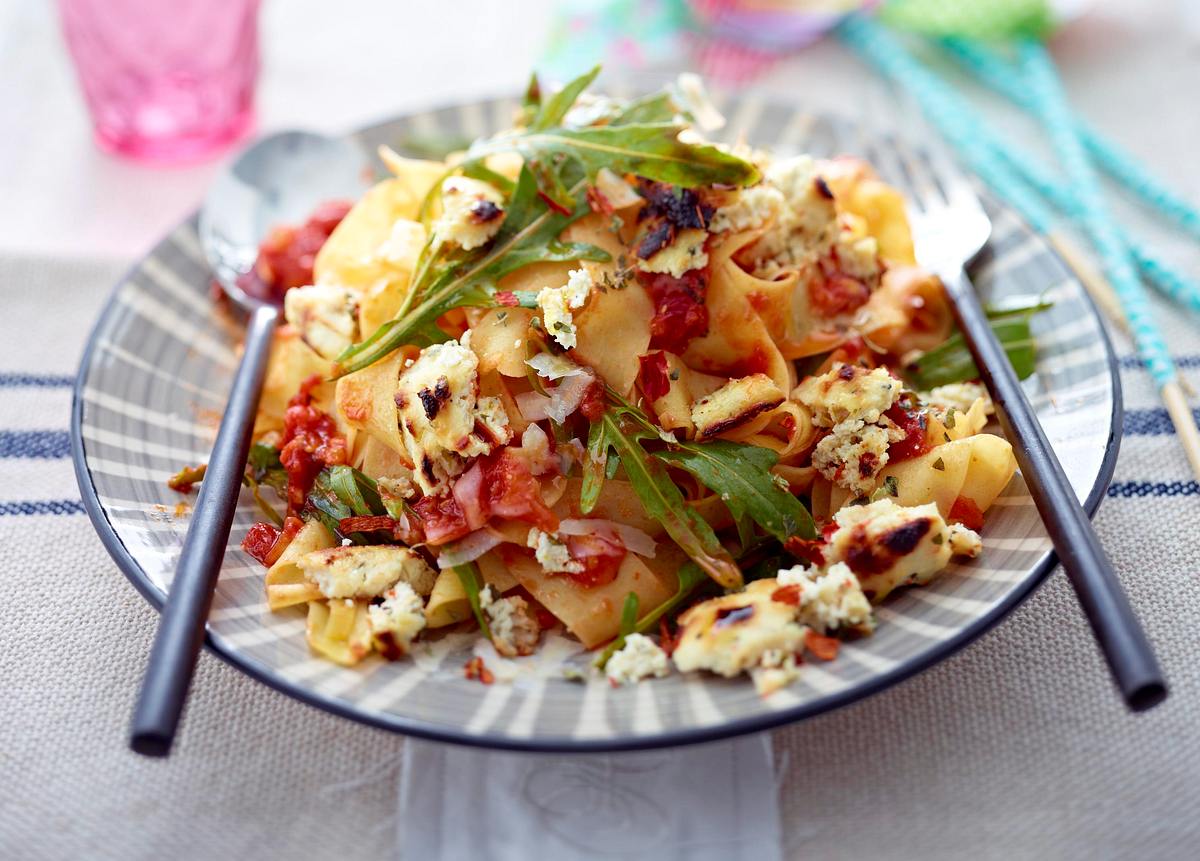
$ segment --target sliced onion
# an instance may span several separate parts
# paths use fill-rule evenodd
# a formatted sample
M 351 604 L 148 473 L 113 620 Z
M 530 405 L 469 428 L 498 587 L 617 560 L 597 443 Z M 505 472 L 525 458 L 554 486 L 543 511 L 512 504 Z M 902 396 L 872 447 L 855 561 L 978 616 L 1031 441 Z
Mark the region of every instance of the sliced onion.
M 578 408 L 587 390 L 594 378 L 589 372 L 565 378 L 560 385 L 548 391 L 548 397 L 531 391 L 517 394 L 515 398 L 519 409 L 525 419 L 531 422 L 550 419 L 562 424 Z
M 439 569 L 446 569 L 474 561 L 506 540 L 503 535 L 488 529 L 480 529 L 473 532 L 456 542 L 444 546 L 437 559 Z
M 472 467 L 460 476 L 455 482 L 452 489 L 452 494 L 463 514 L 468 527 L 473 530 L 481 529 L 487 522 L 487 515 L 483 508 L 483 472 L 481 462 L 476 462 Z
M 595 518 L 586 519 L 569 519 L 560 521 L 559 535 L 583 535 L 597 533 L 611 532 L 619 536 L 626 548 L 634 553 L 647 558 L 654 558 L 656 551 L 656 542 L 650 535 L 630 525 L 610 520 Z
M 564 355 L 557 355 L 545 352 L 541 352 L 526 360 L 526 364 L 535 370 L 539 376 L 551 380 L 574 376 L 587 373 L 585 369 Z
M 560 465 L 558 460 L 550 449 L 549 437 L 539 425 L 530 423 L 522 434 L 520 450 L 529 465 L 531 473 L 536 477 L 556 469 Z M 565 474 L 566 470 L 558 470 Z

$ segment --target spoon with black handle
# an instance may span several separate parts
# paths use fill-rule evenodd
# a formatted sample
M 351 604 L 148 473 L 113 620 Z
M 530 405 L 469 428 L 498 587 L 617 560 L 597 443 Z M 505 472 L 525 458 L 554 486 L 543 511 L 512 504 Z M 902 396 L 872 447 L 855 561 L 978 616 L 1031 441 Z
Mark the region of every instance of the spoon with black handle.
M 131 724 L 130 745 L 135 752 L 158 758 L 170 754 L 205 633 L 205 626 L 224 556 L 237 504 L 273 336 L 281 317 L 280 305 L 246 293 L 237 280 L 253 266 L 259 244 L 271 226 L 303 220 L 321 202 L 332 199 L 355 199 L 362 193 L 368 159 L 354 142 L 295 130 L 266 137 L 242 153 L 210 189 L 200 213 L 198 233 L 214 277 L 230 300 L 247 314 L 244 348 L 180 554 L 180 561 L 166 599 Z

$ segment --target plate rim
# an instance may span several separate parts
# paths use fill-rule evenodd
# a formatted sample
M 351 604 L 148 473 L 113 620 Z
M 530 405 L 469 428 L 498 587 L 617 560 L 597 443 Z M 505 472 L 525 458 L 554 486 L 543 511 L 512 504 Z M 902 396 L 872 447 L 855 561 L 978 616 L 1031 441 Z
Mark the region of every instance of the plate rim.
M 423 739 L 485 749 L 553 753 L 588 753 L 645 750 L 711 742 L 792 724 L 874 696 L 930 668 L 965 648 L 996 626 L 1042 585 L 1059 560 L 1051 548 L 1033 568 L 1030 576 L 987 613 L 969 623 L 953 636 L 937 642 L 922 658 L 903 663 L 862 683 L 809 702 L 707 726 L 666 731 L 648 735 L 597 739 L 578 739 L 566 736 L 518 738 L 496 733 L 472 734 L 385 712 L 370 712 L 332 696 L 322 694 L 286 678 L 252 658 L 220 643 L 206 624 L 204 646 L 217 657 L 257 681 L 310 707 L 379 729 Z M 71 457 L 84 508 L 105 549 L 127 579 L 155 610 L 161 612 L 165 597 L 122 542 L 102 505 L 87 462 L 82 430 L 84 391 L 104 325 L 118 307 L 118 291 L 140 269 L 151 249 L 129 266 L 111 289 L 86 341 L 73 385 L 69 434 Z M 1118 360 L 1100 311 L 1087 290 L 1080 286 L 1079 293 L 1100 331 L 1113 394 L 1108 438 L 1097 476 L 1082 505 L 1090 519 L 1095 516 L 1113 478 L 1123 435 L 1124 400 Z M 398 114 L 390 119 L 354 130 L 344 137 L 354 137 L 412 114 Z M 1030 234 L 1042 238 L 1013 208 L 997 201 Z M 152 249 L 197 216 L 193 211 L 168 231 Z M 1073 271 L 1052 244 L 1046 242 L 1045 249 Z

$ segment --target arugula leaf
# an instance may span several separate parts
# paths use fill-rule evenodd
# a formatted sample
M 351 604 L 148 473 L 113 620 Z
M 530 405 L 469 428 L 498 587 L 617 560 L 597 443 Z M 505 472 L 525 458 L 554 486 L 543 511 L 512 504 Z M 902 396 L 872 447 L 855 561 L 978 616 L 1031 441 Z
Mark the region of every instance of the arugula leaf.
M 360 471 L 348 466 L 341 465 L 329 467 L 329 488 L 352 511 L 354 516 L 362 516 L 383 515 L 387 513 L 379 495 L 375 481 Z
M 622 638 L 635 631 L 637 622 L 639 602 L 639 597 L 637 593 L 631 591 L 627 595 L 623 606 L 619 630 Z
M 678 136 L 684 127 L 671 122 L 658 122 L 556 129 L 510 131 L 476 143 L 468 151 L 467 158 L 474 159 L 501 152 L 517 151 L 529 162 L 552 164 L 554 159 L 578 161 L 584 168 L 588 177 L 593 178 L 600 169 L 606 167 L 618 174 L 633 173 L 648 179 L 688 187 L 713 184 L 745 186 L 757 182 L 760 177 L 758 169 L 751 163 L 707 144 L 690 144 L 679 140 Z
M 449 336 L 436 327 L 436 319 L 448 311 L 461 306 L 491 307 L 498 304 L 494 298 L 499 280 L 505 275 L 534 262 L 587 260 L 608 261 L 609 254 L 590 244 L 565 242 L 558 239 L 562 230 L 590 211 L 584 198 L 566 216 L 549 208 L 540 200 L 536 183 L 529 167 L 523 167 L 501 228 L 491 245 L 480 256 L 470 257 L 439 270 L 433 270 L 433 279 L 428 285 L 414 284 L 411 303 L 414 307 L 380 327 L 366 340 L 343 351 L 336 359 L 335 378 L 364 368 L 382 359 L 405 344 L 427 344 L 446 340 Z M 573 173 L 575 193 L 583 190 L 584 181 L 577 171 Z
M 375 482 L 360 471 L 348 466 L 341 465 L 323 469 L 317 476 L 306 500 L 306 507 L 337 539 L 346 538 L 359 545 L 377 543 L 361 532 L 342 534 L 339 521 L 354 516 L 384 515 L 389 513 L 378 493 Z
M 491 634 L 486 615 L 483 611 L 480 600 L 480 593 L 483 587 L 482 578 L 476 563 L 472 561 L 452 568 L 461 583 L 469 604 L 482 632 L 490 639 Z
M 706 443 L 681 443 L 676 447 L 657 452 L 654 456 L 690 473 L 721 498 L 738 524 L 743 545 L 748 543 L 742 524 L 748 517 L 781 542 L 794 535 L 812 539 L 818 535 L 810 513 L 796 497 L 779 485 L 770 470 L 778 462 L 775 453 L 765 448 L 723 440 L 714 440 Z
M 602 67 L 598 64 L 589 71 L 567 83 L 562 89 L 540 104 L 540 108 L 528 125 L 531 130 L 541 130 L 560 125 L 568 112 L 582 93 L 595 79 Z
M 710 525 L 686 504 L 681 492 L 660 462 L 647 454 L 641 444 L 647 439 L 659 439 L 657 429 L 631 406 L 621 403 L 606 410 L 589 432 L 589 456 L 584 466 L 584 479 L 581 494 L 581 512 L 589 513 L 598 497 L 609 450 L 619 457 L 626 474 L 647 515 L 658 521 L 672 539 L 715 581 L 726 588 L 736 588 L 742 585 L 741 573 L 733 559 L 720 543 Z
M 630 101 L 614 116 L 608 121 L 610 126 L 650 123 L 671 123 L 680 112 L 670 93 L 662 90 L 662 92 L 646 95 Z
M 978 379 L 979 372 L 961 334 L 957 332 L 940 345 L 926 352 L 907 365 L 904 370 L 906 381 L 914 389 L 925 390 L 944 385 Z M 1032 375 L 1036 368 L 1035 344 L 1030 327 L 1031 315 L 1050 308 L 1050 304 L 1039 301 L 1035 304 L 987 311 L 991 327 L 1007 354 L 1019 379 L 1024 379 Z

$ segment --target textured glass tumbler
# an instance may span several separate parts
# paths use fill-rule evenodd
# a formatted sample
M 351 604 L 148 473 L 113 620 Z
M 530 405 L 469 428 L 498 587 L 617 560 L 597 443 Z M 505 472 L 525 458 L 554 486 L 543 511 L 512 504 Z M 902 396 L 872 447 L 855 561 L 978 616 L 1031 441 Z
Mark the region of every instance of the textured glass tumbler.
M 252 128 L 254 87 L 258 70 L 257 17 L 260 0 L 59 0 L 63 28 L 93 120 L 96 139 L 102 149 L 141 161 L 168 164 L 199 160 L 221 151 Z

